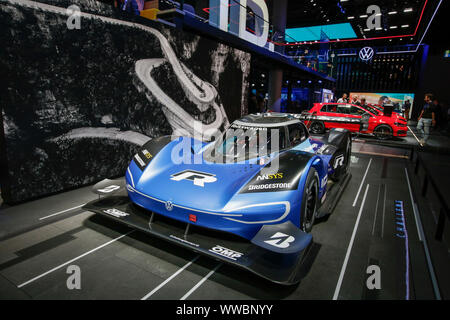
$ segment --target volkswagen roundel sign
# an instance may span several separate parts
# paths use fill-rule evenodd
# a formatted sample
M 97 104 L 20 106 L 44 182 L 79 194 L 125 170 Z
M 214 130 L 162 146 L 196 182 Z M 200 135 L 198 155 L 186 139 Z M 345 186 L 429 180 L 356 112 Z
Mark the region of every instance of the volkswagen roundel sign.
M 365 47 L 361 49 L 359 53 L 359 58 L 364 61 L 368 61 L 372 59 L 374 55 L 374 51 L 373 48 L 369 47 Z

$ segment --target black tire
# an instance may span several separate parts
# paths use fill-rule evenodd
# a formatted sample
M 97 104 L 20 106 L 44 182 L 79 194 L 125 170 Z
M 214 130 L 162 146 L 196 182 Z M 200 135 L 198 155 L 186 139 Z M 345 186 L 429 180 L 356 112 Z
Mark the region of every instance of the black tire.
M 310 126 L 310 132 L 314 134 L 323 134 L 325 131 L 325 124 L 324 126 L 323 122 L 317 121 L 313 121 Z
M 388 125 L 380 125 L 374 129 L 374 134 L 378 140 L 387 140 L 392 138 L 393 136 L 393 132 L 392 128 Z
M 342 164 L 343 165 L 333 169 L 335 170 L 333 174 L 329 176 L 332 181 L 337 182 L 349 171 L 351 156 L 352 142 L 350 134 L 348 137 L 344 148 L 345 148 L 342 152 L 338 152 L 334 158 L 332 160 L 331 165 L 334 165 L 337 157 L 343 154 L 344 155 L 344 159 L 342 163 Z
M 302 198 L 302 202 L 300 216 L 300 229 L 307 233 L 311 232 L 314 222 L 318 208 L 319 202 L 319 178 L 317 172 L 314 168 L 311 168 L 308 174 L 303 192 Z

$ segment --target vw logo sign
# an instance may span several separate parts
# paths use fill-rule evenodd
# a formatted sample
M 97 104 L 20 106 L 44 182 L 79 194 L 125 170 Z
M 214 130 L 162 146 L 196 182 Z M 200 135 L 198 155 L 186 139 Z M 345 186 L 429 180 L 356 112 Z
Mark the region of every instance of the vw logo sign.
M 173 209 L 173 203 L 171 201 L 167 201 L 165 204 L 165 207 L 167 211 L 172 211 Z
M 374 51 L 373 48 L 369 47 L 365 47 L 361 49 L 359 53 L 359 58 L 364 61 L 368 61 L 372 59 L 374 55 Z

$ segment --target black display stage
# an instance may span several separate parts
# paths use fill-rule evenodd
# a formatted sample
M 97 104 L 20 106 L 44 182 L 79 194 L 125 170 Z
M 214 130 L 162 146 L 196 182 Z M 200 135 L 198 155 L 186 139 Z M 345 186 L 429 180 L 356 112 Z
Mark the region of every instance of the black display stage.
M 235 299 L 434 299 L 436 291 L 419 227 L 422 211 L 415 215 L 415 201 L 420 195 L 420 185 L 415 184 L 404 150 L 388 148 L 378 150 L 383 156 L 367 154 L 368 146 L 354 143 L 351 164 L 352 179 L 344 191 L 332 215 L 316 221 L 312 234 L 314 241 L 303 267 L 301 282 L 293 286 L 280 286 L 247 271 L 186 249 L 180 246 L 115 222 L 100 215 L 81 209 L 83 205 L 97 198 L 88 187 L 1 210 L 0 215 L 1 236 L 0 257 L 0 299 L 207 299 L 212 300 Z M 67 285 L 73 266 L 79 267 L 81 289 L 69 289 Z M 381 288 L 374 287 L 373 273 L 379 271 Z M 438 287 L 443 298 L 449 298 L 445 294 L 445 283 L 440 283 Z M 425 235 L 429 246 L 433 246 L 433 236 Z M 375 153 L 378 146 L 372 146 L 371 152 Z

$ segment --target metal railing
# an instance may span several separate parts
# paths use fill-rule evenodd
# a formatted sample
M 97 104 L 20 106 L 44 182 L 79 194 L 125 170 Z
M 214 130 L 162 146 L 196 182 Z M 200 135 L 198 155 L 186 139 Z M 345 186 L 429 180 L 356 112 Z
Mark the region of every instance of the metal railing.
M 450 212 L 445 198 L 437 184 L 426 163 L 419 153 L 416 151 L 411 151 L 414 152 L 411 154 L 410 161 L 414 163 L 414 175 L 418 177 L 420 167 L 422 167 L 424 172 L 424 176 L 421 185 L 421 193 L 422 197 L 426 197 L 430 191 L 430 185 L 439 202 L 440 210 L 435 232 L 435 239 L 439 241 L 443 240 L 444 229 L 446 220 L 450 220 Z M 414 154 L 416 155 L 414 160 Z

